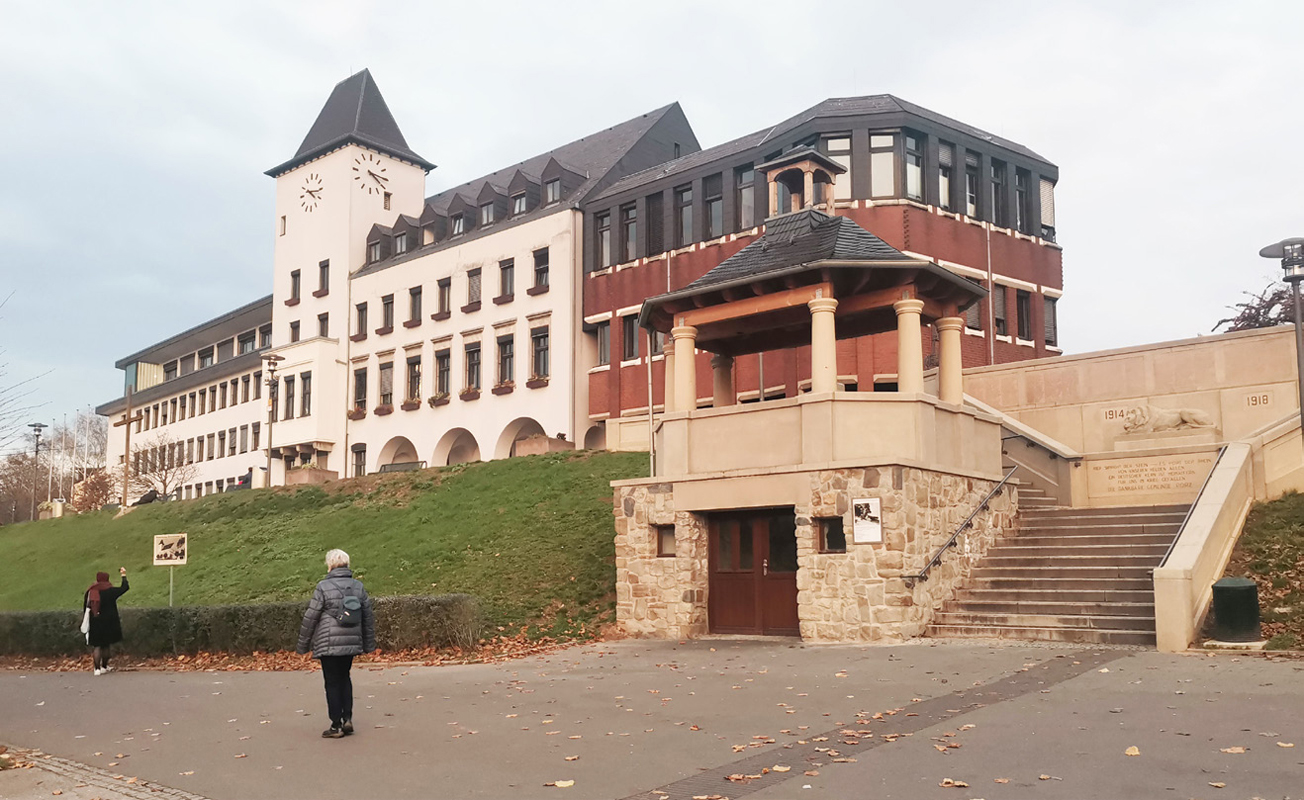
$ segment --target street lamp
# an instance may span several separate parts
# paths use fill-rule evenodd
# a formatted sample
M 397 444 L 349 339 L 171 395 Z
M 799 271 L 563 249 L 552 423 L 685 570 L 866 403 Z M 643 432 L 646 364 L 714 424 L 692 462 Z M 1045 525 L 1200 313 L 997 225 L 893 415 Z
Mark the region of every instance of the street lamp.
M 266 485 L 269 489 L 272 484 L 272 460 L 273 426 L 276 415 L 277 391 L 278 384 L 276 376 L 276 370 L 283 357 L 273 353 L 267 353 L 262 359 L 266 364 L 267 374 L 266 384 L 268 388 L 268 420 L 267 443 L 267 474 Z
M 31 503 L 30 519 L 35 522 L 36 516 L 36 505 L 37 479 L 39 475 L 39 449 L 41 434 L 46 425 L 38 422 L 29 424 L 28 427 L 33 428 L 35 440 Z
M 1292 285 L 1297 363 L 1297 379 L 1300 402 L 1301 434 L 1304 438 L 1304 325 L 1302 321 L 1300 290 L 1300 283 L 1304 278 L 1304 238 L 1294 237 L 1265 247 L 1260 250 L 1260 256 L 1280 260 L 1284 273 L 1284 280 Z

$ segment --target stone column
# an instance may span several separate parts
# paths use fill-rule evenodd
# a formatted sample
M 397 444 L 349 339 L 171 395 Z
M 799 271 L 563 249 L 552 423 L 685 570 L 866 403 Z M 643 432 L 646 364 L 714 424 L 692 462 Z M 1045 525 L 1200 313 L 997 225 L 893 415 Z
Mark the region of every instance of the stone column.
M 734 388 L 733 373 L 734 358 L 723 355 L 714 355 L 711 360 L 711 364 L 713 372 L 713 407 L 722 407 L 734 405 L 736 401 L 736 396 Z
M 664 356 L 663 360 L 664 374 L 664 412 L 670 413 L 678 409 L 675 404 L 675 363 L 674 340 L 672 335 L 668 336 L 663 350 Z
M 778 207 L 778 183 L 773 172 L 767 176 L 769 192 L 769 207 L 766 217 L 777 216 L 783 213 Z
M 924 304 L 920 299 L 906 299 L 895 302 L 893 307 L 897 315 L 898 351 L 898 391 L 902 393 L 923 393 L 923 366 L 920 317 Z
M 964 321 L 961 317 L 948 317 L 937 320 L 935 324 L 939 332 L 940 347 L 939 370 L 938 374 L 939 384 L 938 398 L 943 402 L 959 405 L 963 404 L 963 391 L 961 345 L 961 338 Z
M 809 301 L 807 305 L 811 313 L 811 367 L 812 385 L 811 390 L 813 394 L 836 392 L 837 382 L 835 312 L 839 302 L 833 298 L 817 298 Z
M 809 168 L 804 171 L 804 207 L 814 207 L 814 178 L 813 171 Z
M 690 412 L 695 410 L 697 400 L 695 346 L 697 328 L 692 326 L 675 326 L 671 331 L 674 341 L 674 369 L 675 409 L 679 412 Z

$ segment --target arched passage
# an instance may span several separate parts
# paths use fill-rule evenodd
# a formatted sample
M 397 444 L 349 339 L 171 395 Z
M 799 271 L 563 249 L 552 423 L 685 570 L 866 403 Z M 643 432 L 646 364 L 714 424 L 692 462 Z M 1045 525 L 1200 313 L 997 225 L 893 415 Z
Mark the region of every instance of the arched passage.
M 515 446 L 518 441 L 537 435 L 546 436 L 546 432 L 538 422 L 531 418 L 518 418 L 507 425 L 504 429 L 498 440 L 495 451 L 495 458 L 507 458 L 515 455 Z
M 606 448 L 606 443 L 605 426 L 600 424 L 590 427 L 585 435 L 583 445 L 584 449 L 589 450 L 601 450 Z
M 377 463 L 378 468 L 389 464 L 402 463 L 411 463 L 419 460 L 416 449 L 410 440 L 402 436 L 398 436 L 389 440 L 380 451 Z
M 469 431 L 463 428 L 454 428 L 445 433 L 435 448 L 432 463 L 436 465 L 450 465 L 481 460 L 480 449 L 477 441 Z

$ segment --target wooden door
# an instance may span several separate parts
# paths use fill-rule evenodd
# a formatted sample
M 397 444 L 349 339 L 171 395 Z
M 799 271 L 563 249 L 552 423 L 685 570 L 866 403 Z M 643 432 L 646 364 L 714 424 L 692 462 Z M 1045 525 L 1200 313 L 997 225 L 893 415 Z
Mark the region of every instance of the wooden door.
M 797 613 L 795 516 L 792 509 L 736 512 L 712 516 L 710 523 L 709 573 L 710 582 L 708 610 L 711 631 L 721 633 L 797 635 L 798 631 Z

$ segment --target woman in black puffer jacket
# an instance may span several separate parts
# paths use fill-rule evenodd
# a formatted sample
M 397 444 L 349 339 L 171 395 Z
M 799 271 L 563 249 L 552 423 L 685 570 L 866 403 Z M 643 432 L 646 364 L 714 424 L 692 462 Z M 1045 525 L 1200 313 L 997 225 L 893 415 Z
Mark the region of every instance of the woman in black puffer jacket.
M 352 720 L 353 695 L 350 672 L 354 656 L 376 650 L 374 618 L 371 602 L 361 582 L 353 578 L 348 554 L 335 548 L 326 555 L 327 577 L 318 583 L 303 618 L 297 649 L 297 653 L 304 654 L 310 650 L 321 663 L 331 727 L 321 733 L 324 738 L 340 738 L 355 732 Z

